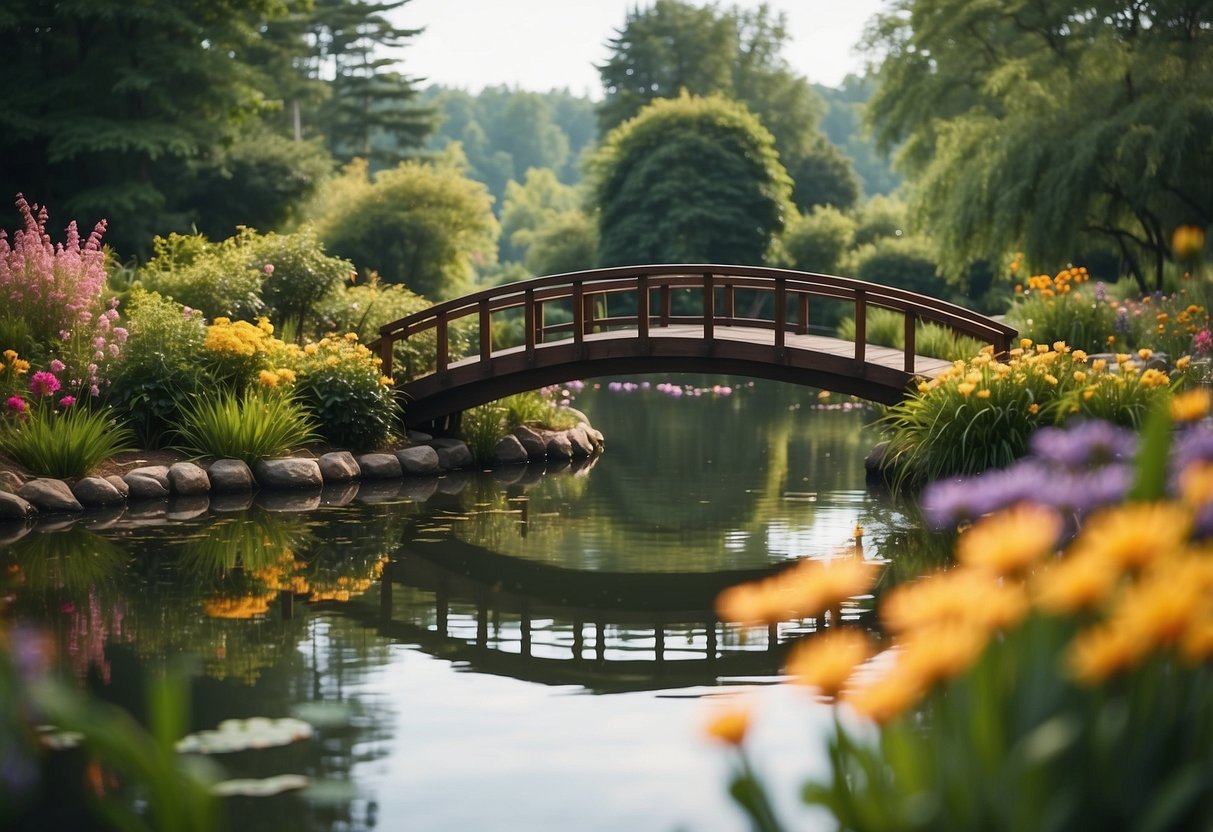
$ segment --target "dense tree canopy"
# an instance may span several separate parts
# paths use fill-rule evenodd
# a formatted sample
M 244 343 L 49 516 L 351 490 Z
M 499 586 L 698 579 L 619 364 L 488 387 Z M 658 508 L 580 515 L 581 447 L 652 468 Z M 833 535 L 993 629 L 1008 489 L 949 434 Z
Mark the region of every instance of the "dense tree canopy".
M 788 41 L 783 15 L 773 15 L 765 4 L 753 10 L 695 6 L 681 0 L 658 0 L 650 7 L 631 10 L 617 36 L 610 41 L 610 57 L 599 69 L 605 96 L 599 110 L 599 125 L 603 134 L 636 115 L 651 102 L 678 96 L 684 90 L 695 97 L 717 94 L 739 101 L 758 117 L 772 135 L 784 165 L 796 180 L 795 202 L 803 208 L 826 203 L 849 208 L 858 197 L 858 185 L 851 167 L 816 127 L 824 105 L 805 79 L 792 71 L 782 53 Z
M 1136 0 L 1010 0 L 998 4 L 965 0 L 898 0 L 871 28 L 868 40 L 885 55 L 870 111 L 884 147 L 904 142 L 899 160 L 913 180 L 916 216 L 933 229 L 944 263 L 955 273 L 969 260 L 1021 248 L 1036 262 L 1063 262 L 1096 245 L 1113 246 L 1142 287 L 1160 286 L 1172 231 L 1181 224 L 1210 225 L 1213 216 L 1213 8 L 1206 2 L 1143 3 Z
M 762 263 L 773 235 L 781 229 L 790 203 L 791 183 L 775 151 L 773 138 L 757 119 L 741 105 L 718 96 L 699 98 L 686 95 L 652 102 L 641 114 L 612 131 L 591 161 L 592 186 L 599 213 L 599 263 L 604 266 L 640 263 L 683 262 Z

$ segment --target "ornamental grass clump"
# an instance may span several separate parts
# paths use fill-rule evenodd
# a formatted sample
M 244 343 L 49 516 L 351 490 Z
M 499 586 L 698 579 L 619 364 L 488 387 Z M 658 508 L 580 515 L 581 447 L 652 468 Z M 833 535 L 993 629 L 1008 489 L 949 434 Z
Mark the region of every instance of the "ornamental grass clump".
M 1078 511 L 1055 501 L 1059 490 L 1042 478 L 1034 491 L 1011 479 L 983 483 L 992 512 L 963 527 L 955 537 L 955 565 L 888 589 L 879 600 L 880 642 L 857 629 L 838 625 L 806 638 L 790 651 L 787 673 L 835 707 L 827 776 L 805 785 L 804 800 L 831 811 L 840 830 L 1129 829 L 1213 829 L 1213 553 L 1213 430 L 1206 424 L 1182 425 L 1173 433 L 1172 419 L 1195 419 L 1209 407 L 1207 393 L 1197 392 L 1153 410 L 1138 444 L 1130 482 L 1118 500 Z M 1127 464 L 1132 444 L 1119 428 L 1086 424 L 1035 442 L 1032 463 L 1080 472 L 1086 461 L 1098 466 Z M 762 623 L 826 610 L 826 571 L 787 597 L 787 587 L 752 585 L 730 591 L 755 595 L 749 608 L 767 611 Z M 760 829 L 780 829 L 761 781 L 754 778 L 743 736 L 735 740 L 739 762 L 732 791 Z
M 315 423 L 303 405 L 287 392 L 269 389 L 251 388 L 240 393 L 225 391 L 198 397 L 185 408 L 175 429 L 175 447 L 197 458 L 226 458 L 239 459 L 248 463 L 285 455 L 316 440 L 318 436 Z
M 915 352 L 920 355 L 948 360 L 963 359 L 978 353 L 983 345 L 977 339 L 959 334 L 947 327 L 930 322 L 920 322 L 916 325 Z M 904 349 L 905 341 L 904 315 L 898 311 L 876 308 L 867 311 L 865 334 L 867 343 Z M 838 324 L 837 333 L 839 339 L 855 341 L 855 321 L 853 317 L 846 317 Z
M 1129 426 L 1139 425 L 1153 402 L 1167 396 L 1173 383 L 1182 383 L 1189 369 L 1189 358 L 1179 359 L 1172 374 L 1141 366 L 1152 357 L 1148 349 L 1136 354 L 1118 354 L 1113 361 L 1101 359 L 1090 360 L 1083 350 L 1072 350 L 1064 343 L 1036 344 L 1026 338 L 1001 361 L 995 358 L 991 347 L 969 361 L 959 361 L 937 378 L 919 383 L 917 391 L 885 412 L 879 422 L 887 443 L 884 461 L 895 485 L 900 488 L 959 474 L 970 474 L 1008 465 L 1026 453 L 1030 436 L 1039 428 L 1077 417 L 1098 418 Z
M 356 332 L 343 335 L 329 334 L 319 341 L 288 352 L 288 365 L 297 373 L 296 394 L 301 404 L 316 418 L 318 436 L 335 446 L 355 450 L 373 449 L 387 443 L 397 428 L 399 414 L 391 379 L 380 373 L 381 359 L 359 342 Z

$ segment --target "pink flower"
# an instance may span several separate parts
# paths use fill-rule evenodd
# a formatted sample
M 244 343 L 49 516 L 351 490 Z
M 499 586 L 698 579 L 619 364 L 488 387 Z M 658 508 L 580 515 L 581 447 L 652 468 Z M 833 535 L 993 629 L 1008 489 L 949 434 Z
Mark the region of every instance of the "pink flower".
M 55 359 L 51 361 L 49 366 L 52 373 L 57 374 L 61 373 L 66 368 L 64 363 L 58 359 Z
M 274 268 L 273 264 L 268 263 L 263 266 L 265 275 L 272 275 L 274 272 Z
M 61 407 L 68 408 L 72 407 L 76 402 L 76 398 L 70 395 L 66 395 L 59 400 L 59 404 Z
M 1194 336 L 1193 346 L 1194 350 L 1201 355 L 1207 355 L 1213 352 L 1213 334 L 1207 329 L 1203 329 Z
M 15 414 L 24 414 L 26 411 L 26 403 L 20 396 L 14 395 L 6 399 L 6 408 L 11 412 Z
M 45 371 L 38 371 L 32 377 L 30 383 L 30 389 L 33 394 L 37 396 L 47 396 L 55 392 L 60 389 L 60 382 L 52 373 Z

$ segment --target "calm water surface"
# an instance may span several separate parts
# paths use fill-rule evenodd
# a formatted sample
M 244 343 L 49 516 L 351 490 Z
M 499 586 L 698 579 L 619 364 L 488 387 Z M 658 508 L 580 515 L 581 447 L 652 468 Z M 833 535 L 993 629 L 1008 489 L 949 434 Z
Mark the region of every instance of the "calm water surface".
M 788 622 L 773 630 L 741 630 L 714 622 L 711 599 L 723 586 L 774 571 L 795 557 L 827 555 L 853 543 L 853 527 L 864 524 L 864 557 L 888 556 L 907 522 L 864 487 L 862 459 L 874 439 L 861 411 L 819 411 L 813 391 L 735 381 L 732 395 L 673 396 L 653 390 L 585 390 L 576 402 L 607 437 L 607 452 L 591 466 L 544 474 L 534 468 L 448 477 L 431 482 L 328 490 L 318 497 L 208 503 L 183 501 L 155 506 L 40 529 L 0 545 L 0 562 L 20 577 L 13 616 L 51 629 L 83 686 L 141 716 L 144 675 L 182 656 L 192 661 L 192 729 L 206 729 L 230 717 L 297 715 L 321 725 L 314 740 L 215 758 L 232 778 L 305 773 L 313 787 L 277 797 L 227 799 L 230 829 L 739 830 L 747 826 L 725 795 L 726 751 L 703 738 L 702 725 L 714 706 L 746 695 L 758 710 L 754 747 L 787 812 L 803 829 L 829 826 L 794 804 L 797 783 L 824 766 L 819 746 L 830 712 L 798 691 L 772 685 L 788 642 L 813 631 L 815 621 Z

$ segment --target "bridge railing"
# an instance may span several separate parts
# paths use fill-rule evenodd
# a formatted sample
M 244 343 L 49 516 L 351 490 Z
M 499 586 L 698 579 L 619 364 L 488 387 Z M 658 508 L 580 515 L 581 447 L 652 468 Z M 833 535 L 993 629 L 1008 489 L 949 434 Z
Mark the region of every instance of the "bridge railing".
M 855 322 L 855 361 L 865 361 L 867 309 L 876 308 L 898 311 L 904 316 L 904 371 L 915 373 L 916 331 L 919 322 L 932 322 L 993 346 L 996 353 L 1007 352 L 1016 330 L 958 305 L 897 288 L 848 278 L 760 267 L 682 264 L 622 267 L 548 276 L 502 285 L 438 304 L 382 326 L 378 346 L 385 375 L 392 376 L 394 344 L 432 331 L 435 337 L 435 372 L 442 376 L 454 361 L 474 357 L 486 362 L 501 350 L 522 348 L 530 353 L 545 344 L 558 341 L 579 343 L 598 332 L 634 329 L 637 338 L 646 339 L 661 328 L 679 325 L 702 326 L 704 341 L 712 341 L 718 328 L 743 327 L 773 330 L 776 349 L 784 346 L 787 336 L 809 334 L 811 309 L 822 300 L 851 306 Z M 471 354 L 451 356 L 451 327 L 474 321 L 477 334 Z M 521 336 L 513 343 L 494 343 L 494 322 L 506 316 L 522 319 Z M 693 313 L 675 309 L 674 298 L 679 289 L 699 295 L 699 304 Z M 751 298 L 769 295 L 770 303 L 750 303 L 748 311 L 739 307 L 739 292 Z

